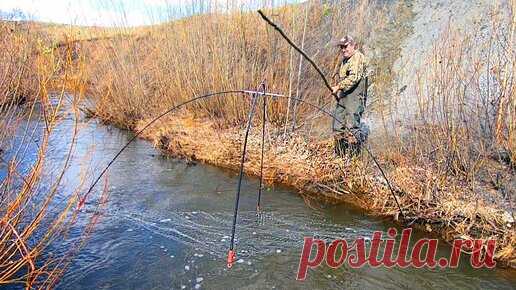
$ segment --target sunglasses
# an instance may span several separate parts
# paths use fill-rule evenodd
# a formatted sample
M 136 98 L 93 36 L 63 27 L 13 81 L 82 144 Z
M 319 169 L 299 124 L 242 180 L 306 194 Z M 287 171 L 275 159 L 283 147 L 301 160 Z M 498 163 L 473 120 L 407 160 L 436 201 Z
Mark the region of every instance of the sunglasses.
M 345 49 L 350 45 L 348 44 L 344 45 L 340 45 L 340 49 Z

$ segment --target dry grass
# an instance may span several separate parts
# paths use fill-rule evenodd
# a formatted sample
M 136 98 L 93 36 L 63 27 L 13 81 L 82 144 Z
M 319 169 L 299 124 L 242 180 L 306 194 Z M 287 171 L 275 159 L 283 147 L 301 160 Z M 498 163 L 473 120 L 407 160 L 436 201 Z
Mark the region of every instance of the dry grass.
M 36 77 L 33 73 L 35 68 L 33 53 L 36 48 L 37 43 L 29 40 L 26 34 L 20 34 L 12 32 L 10 25 L 6 25 L 6 23 L 0 22 L 0 32 L 2 36 L 0 40 L 0 46 L 2 49 L 2 53 L 0 56 L 0 60 L 2 71 L 0 82 L 0 111 L 8 111 L 14 106 L 22 102 L 26 101 L 27 96 L 32 96 L 36 94 L 37 86 L 37 81 Z

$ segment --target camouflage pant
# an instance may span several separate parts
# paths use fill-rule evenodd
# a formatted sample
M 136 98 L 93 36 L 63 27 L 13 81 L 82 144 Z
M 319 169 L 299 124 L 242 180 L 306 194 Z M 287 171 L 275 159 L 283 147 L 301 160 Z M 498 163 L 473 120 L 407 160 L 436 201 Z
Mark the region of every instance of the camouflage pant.
M 336 106 L 334 114 L 335 116 L 332 127 L 334 133 L 335 143 L 335 152 L 342 157 L 349 148 L 350 154 L 358 154 L 360 151 L 361 144 L 366 141 L 368 130 L 361 122 L 361 118 L 365 108 L 365 90 L 361 90 L 360 84 L 352 93 L 346 94 L 342 92 L 338 92 L 339 100 Z

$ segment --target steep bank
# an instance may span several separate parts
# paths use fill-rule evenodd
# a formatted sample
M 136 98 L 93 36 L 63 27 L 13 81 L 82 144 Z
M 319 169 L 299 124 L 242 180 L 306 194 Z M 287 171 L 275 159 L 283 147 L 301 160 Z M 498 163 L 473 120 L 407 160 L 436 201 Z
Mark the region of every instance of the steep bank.
M 418 108 L 418 91 L 424 87 L 424 82 L 429 79 L 425 74 L 437 57 L 447 58 L 446 50 L 438 49 L 441 44 L 450 45 L 460 49 L 460 44 L 449 41 L 456 33 L 462 34 L 466 43 L 472 36 L 479 48 L 484 51 L 483 57 L 485 62 L 491 56 L 495 67 L 496 50 L 502 49 L 499 45 L 512 43 L 510 32 L 506 43 L 499 43 L 493 40 L 491 36 L 501 35 L 505 29 L 510 29 L 511 21 L 511 0 L 507 1 L 472 0 L 464 1 L 442 0 L 433 1 L 421 0 L 413 0 L 412 5 L 412 10 L 415 15 L 411 23 L 412 33 L 402 41 L 399 57 L 392 67 L 395 78 L 392 89 L 393 104 L 396 108 L 396 114 L 392 115 L 393 122 L 405 122 L 412 119 L 415 113 L 413 108 Z M 475 55 L 470 52 L 465 52 L 463 57 Z M 483 82 L 482 86 L 487 87 L 490 85 Z M 473 75 L 473 69 L 469 72 Z

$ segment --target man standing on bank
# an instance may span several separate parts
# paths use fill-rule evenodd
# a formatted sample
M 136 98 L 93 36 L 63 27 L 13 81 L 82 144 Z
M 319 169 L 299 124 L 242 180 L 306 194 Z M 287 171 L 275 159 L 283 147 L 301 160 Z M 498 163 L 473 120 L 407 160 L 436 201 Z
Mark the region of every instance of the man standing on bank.
M 367 61 L 365 57 L 361 52 L 357 50 L 355 42 L 351 36 L 345 36 L 336 43 L 340 50 L 341 57 L 334 71 L 334 81 L 336 81 L 336 85 L 332 87 L 333 91 L 337 96 L 337 103 L 335 111 L 335 116 L 340 122 L 333 120 L 333 129 L 335 140 L 335 151 L 337 155 L 344 156 L 348 150 L 351 155 L 359 154 L 361 145 L 365 140 L 367 136 L 367 130 L 361 122 L 361 118 L 365 109 L 367 94 Z

